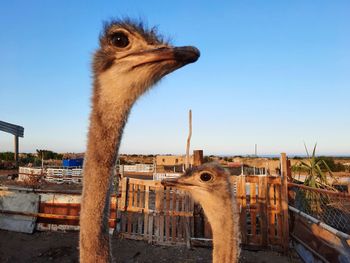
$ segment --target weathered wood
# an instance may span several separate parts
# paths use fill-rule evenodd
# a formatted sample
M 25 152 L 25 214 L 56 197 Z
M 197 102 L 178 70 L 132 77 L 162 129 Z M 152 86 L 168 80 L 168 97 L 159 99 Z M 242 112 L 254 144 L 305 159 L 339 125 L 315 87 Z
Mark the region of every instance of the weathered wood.
M 189 110 L 189 132 L 187 140 L 186 151 L 186 155 L 185 168 L 188 169 L 190 164 L 190 157 L 189 153 L 190 149 L 190 144 L 192 133 L 192 112 L 193 111 Z
M 275 211 L 274 213 L 275 207 L 275 193 L 274 186 L 273 184 L 269 184 L 268 187 L 268 216 L 269 234 L 269 243 L 273 242 L 275 235 Z
M 154 224 L 153 223 L 153 218 L 154 220 L 153 214 L 151 214 L 149 215 L 148 226 L 148 243 L 152 243 L 153 239 L 153 228 Z
M 286 254 L 288 253 L 289 245 L 289 232 L 288 211 L 288 177 L 289 173 L 288 168 L 288 162 L 287 158 L 286 153 L 282 153 L 281 156 L 281 174 L 282 178 L 281 193 L 281 213 L 279 213 L 280 217 L 282 217 L 282 225 L 280 229 L 280 233 L 282 237 L 283 240 L 282 245 L 284 249 L 284 253 Z
M 172 242 L 176 242 L 177 240 L 176 236 L 177 228 L 177 218 L 176 216 L 172 216 L 172 227 L 171 238 Z M 177 195 L 177 191 L 176 188 L 171 188 L 172 190 L 172 211 L 175 212 L 176 212 Z
M 191 245 L 190 238 L 193 237 L 194 229 L 194 203 L 192 198 L 184 191 L 172 188 L 162 186 L 159 182 L 136 179 L 129 179 L 128 184 L 123 181 L 122 198 L 128 200 L 125 209 L 126 213 L 125 222 L 124 233 L 137 239 L 141 236 L 150 242 L 156 242 L 160 244 L 182 244 Z M 265 248 L 270 245 L 278 246 L 282 246 L 282 235 L 281 196 L 281 177 L 255 175 L 257 176 L 237 176 L 229 178 L 232 184 L 240 207 L 241 214 L 240 218 L 243 246 L 251 248 Z M 212 238 L 210 225 L 205 217 L 203 236 Z M 120 201 L 121 206 L 124 203 Z
M 251 223 L 251 237 L 255 242 L 256 232 L 256 212 L 252 209 L 250 209 Z M 249 184 L 250 188 L 250 207 L 253 207 L 256 203 L 256 185 L 255 183 L 251 183 Z
M 191 238 L 191 245 L 194 247 L 212 247 L 212 239 L 204 238 Z
M 172 242 L 176 242 L 177 240 L 176 236 L 177 228 L 177 219 L 176 221 L 177 217 L 175 216 L 173 216 L 172 218 L 171 225 L 172 223 L 171 239 Z
M 239 187 L 240 191 L 239 190 L 240 197 L 241 203 L 240 201 L 241 209 L 241 215 L 240 220 L 242 236 L 242 243 L 247 243 L 247 235 L 246 208 L 246 175 L 245 177 L 244 175 L 240 177 Z
M 134 184 L 133 199 L 133 205 L 131 206 L 138 207 L 139 207 L 138 200 L 138 193 L 140 185 L 138 185 Z
M 259 216 L 260 214 L 260 226 L 261 242 L 261 246 L 263 247 L 267 247 L 268 242 L 267 237 L 267 228 L 268 230 L 267 223 L 267 204 L 266 200 L 267 194 L 267 178 L 266 176 L 263 176 L 259 177 L 259 184 L 258 195 L 260 207 Z
M 161 239 L 160 234 L 160 221 L 161 221 L 160 217 L 160 213 L 162 210 L 162 197 L 163 199 L 162 193 L 162 189 L 160 188 L 156 188 L 155 191 L 156 194 L 155 199 L 155 211 L 154 218 L 155 222 L 154 227 L 155 240 L 158 241 L 162 240 Z
M 126 203 L 127 201 L 127 191 L 126 191 L 128 183 L 128 178 L 123 178 L 122 181 L 121 185 L 122 187 L 121 198 L 119 198 L 119 202 L 120 200 L 118 207 L 120 209 L 123 211 L 126 211 L 127 207 Z
M 349 246 L 346 241 L 316 224 L 297 214 L 295 214 L 294 219 L 295 220 L 294 225 L 295 226 L 291 231 L 291 236 L 298 241 L 297 242 L 301 243 L 309 250 L 315 255 L 320 258 L 325 262 L 348 262 L 350 259 Z
M 61 215 L 57 214 L 41 213 L 36 213 L 26 212 L 16 211 L 4 210 L 0 210 L 0 214 L 15 215 L 27 216 L 41 218 L 55 219 L 70 220 L 79 220 L 79 216 L 71 215 Z M 109 222 L 115 222 L 115 219 L 109 219 Z
M 282 233 L 283 228 L 283 224 L 281 212 L 282 212 L 281 205 L 281 187 L 275 187 L 277 186 L 274 187 L 275 191 L 275 232 L 274 243 L 277 244 L 283 242 Z
M 133 189 L 134 185 L 129 179 L 128 186 L 128 201 L 127 206 L 129 207 L 133 207 L 133 195 L 134 191 Z
M 168 215 L 166 215 L 165 220 L 165 239 L 166 241 L 170 241 L 170 226 L 171 228 L 170 221 L 170 216 Z M 167 187 L 166 190 L 166 201 L 165 203 L 166 207 L 166 211 L 169 211 L 170 209 L 170 187 Z
M 201 166 L 199 165 L 203 164 L 203 150 L 194 150 L 193 153 L 193 166 Z

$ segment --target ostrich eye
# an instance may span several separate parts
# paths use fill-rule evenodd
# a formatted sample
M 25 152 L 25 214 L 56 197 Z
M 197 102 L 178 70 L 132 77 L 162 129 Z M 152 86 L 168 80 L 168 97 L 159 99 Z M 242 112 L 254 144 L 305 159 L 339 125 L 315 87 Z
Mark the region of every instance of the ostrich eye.
M 119 48 L 124 48 L 129 45 L 129 40 L 127 36 L 123 33 L 121 32 L 117 32 L 111 36 L 111 41 L 113 44 L 115 46 Z
M 210 181 L 212 179 L 212 175 L 209 173 L 202 173 L 200 176 L 201 181 L 206 182 Z

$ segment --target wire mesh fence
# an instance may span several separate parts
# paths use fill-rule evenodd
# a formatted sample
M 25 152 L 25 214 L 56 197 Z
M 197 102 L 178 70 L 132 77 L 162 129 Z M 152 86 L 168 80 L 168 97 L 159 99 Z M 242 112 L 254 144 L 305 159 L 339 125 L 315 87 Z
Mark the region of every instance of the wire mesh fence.
M 330 226 L 345 233 L 350 234 L 350 195 L 344 193 L 325 190 L 319 189 L 314 189 L 310 187 L 300 186 L 294 186 L 290 187 L 291 195 L 289 201 L 292 206 L 307 214 L 308 214 Z

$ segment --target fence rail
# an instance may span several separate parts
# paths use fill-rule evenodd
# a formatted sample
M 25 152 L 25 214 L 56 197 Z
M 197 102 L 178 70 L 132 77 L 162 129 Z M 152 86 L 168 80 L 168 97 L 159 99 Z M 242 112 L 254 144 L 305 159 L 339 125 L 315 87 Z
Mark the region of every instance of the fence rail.
M 26 181 L 28 182 L 42 180 L 46 180 L 44 181 L 60 184 L 65 183 L 82 184 L 82 179 L 83 171 L 81 167 L 75 167 L 67 168 L 63 167 L 53 168 L 39 168 L 19 167 L 19 181 Z

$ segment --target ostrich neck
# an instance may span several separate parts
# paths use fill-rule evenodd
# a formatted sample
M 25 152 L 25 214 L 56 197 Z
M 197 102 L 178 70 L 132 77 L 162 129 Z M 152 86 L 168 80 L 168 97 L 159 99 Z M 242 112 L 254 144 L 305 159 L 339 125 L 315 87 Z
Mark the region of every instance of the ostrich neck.
M 90 118 L 90 123 L 83 175 L 83 189 L 80 218 L 80 262 L 111 262 L 109 239 L 109 224 L 110 190 L 112 169 L 115 163 L 119 147 L 122 134 L 132 103 L 123 99 L 123 96 L 118 96 L 105 100 L 104 99 L 103 91 L 115 88 L 109 84 L 108 88 L 103 86 L 103 81 L 95 83 L 93 99 L 93 106 Z
M 213 263 L 231 263 L 238 262 L 239 252 L 240 252 L 239 243 L 239 215 L 237 206 L 232 194 L 233 193 L 227 193 L 213 199 L 205 198 L 201 203 L 212 229 L 213 239 Z

